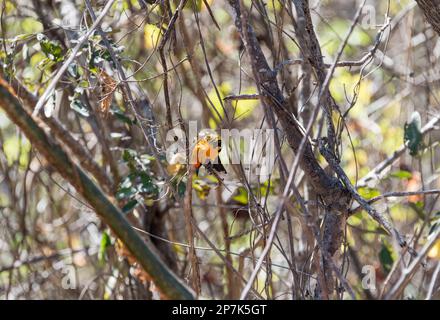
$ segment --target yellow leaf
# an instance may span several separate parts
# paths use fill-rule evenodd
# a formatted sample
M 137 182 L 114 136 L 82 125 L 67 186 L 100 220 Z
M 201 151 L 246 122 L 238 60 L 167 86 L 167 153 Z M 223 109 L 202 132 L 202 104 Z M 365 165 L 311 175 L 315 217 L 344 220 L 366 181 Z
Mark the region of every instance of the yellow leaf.
M 210 118 L 209 121 L 209 126 L 211 129 L 215 129 L 217 128 L 217 124 L 215 120 L 212 118 Z
M 193 181 L 193 188 L 196 192 L 198 196 L 201 200 L 205 200 L 207 196 L 208 196 L 211 189 L 211 188 L 205 181 L 197 179 Z
M 238 100 L 238 101 L 234 103 L 235 107 L 235 113 L 234 118 L 242 119 L 247 117 L 251 115 L 254 108 L 258 105 L 259 101 L 260 100 L 251 99 L 247 100 Z M 242 92 L 242 94 L 256 94 L 257 92 L 255 88 L 253 87 L 249 87 Z
M 223 108 L 221 99 L 222 99 L 231 92 L 232 88 L 231 84 L 228 82 L 224 82 L 217 86 L 217 90 L 213 88 L 208 94 L 209 99 L 212 103 L 212 105 L 209 101 L 207 102 L 210 108 L 215 119 L 215 120 L 220 121 L 224 116 L 224 110 Z M 218 96 L 217 91 L 218 90 L 219 94 Z
M 428 253 L 428 257 L 433 259 L 440 260 L 440 240 L 439 238 L 433 246 Z
M 146 48 L 149 49 L 154 49 L 158 44 L 160 40 L 161 32 L 159 28 L 154 25 L 150 24 L 146 24 L 144 28 L 144 43 Z

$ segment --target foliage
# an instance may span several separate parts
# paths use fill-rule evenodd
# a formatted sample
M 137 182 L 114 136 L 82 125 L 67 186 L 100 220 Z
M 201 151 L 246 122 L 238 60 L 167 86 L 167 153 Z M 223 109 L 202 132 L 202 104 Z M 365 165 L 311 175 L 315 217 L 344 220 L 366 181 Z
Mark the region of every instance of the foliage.
M 438 124 L 438 120 L 437 38 L 427 30 L 423 15 L 407 1 L 394 2 L 370 1 L 356 21 L 356 6 L 348 7 L 345 1 L 321 1 L 315 6 L 309 1 L 312 25 L 302 31 L 304 20 L 295 5 L 303 1 L 288 3 L 254 0 L 240 2 L 245 19 L 237 24 L 229 1 L 190 1 L 178 12 L 179 1 L 149 3 L 144 8 L 139 0 L 117 1 L 80 47 L 71 64 L 65 64 L 94 22 L 86 4 L 90 2 L 97 17 L 104 10 L 100 1 L 34 1 L 6 0 L 2 8 L 0 38 L 0 88 L 11 88 L 30 114 L 60 69 L 66 69 L 48 96 L 38 122 L 52 141 L 67 153 L 122 211 L 134 230 L 154 246 L 162 261 L 205 299 L 239 299 L 250 279 L 254 282 L 246 298 L 281 299 L 339 299 L 388 297 L 408 261 L 414 261 L 409 249 L 421 250 L 438 231 L 440 210 L 438 200 L 439 163 Z M 10 118 L 0 109 L 0 298 L 13 299 L 28 298 L 163 299 L 150 277 L 76 189 L 65 173 L 52 167 L 37 144 L 31 144 Z M 265 136 L 260 145 L 255 137 L 242 135 L 236 142 L 224 139 L 219 156 L 228 173 L 217 174 L 204 165 L 198 173 L 186 157 L 194 148 L 192 120 L 197 122 L 196 136 L 204 129 L 248 131 L 269 130 L 277 136 Z M 332 205 L 343 201 L 347 184 L 318 151 L 319 138 L 330 138 L 334 130 L 334 144 L 331 151 L 358 194 L 405 236 L 411 248 L 398 248 L 392 235 L 351 195 L 345 210 Z M 422 268 L 417 269 L 392 298 L 428 298 L 428 282 L 437 284 L 434 270 L 440 256 L 440 239 L 426 253 Z M 362 286 L 363 266 L 375 266 L 377 291 L 366 292 Z M 296 133 L 303 137 L 311 119 L 310 136 L 297 160 L 298 140 L 288 139 Z M 71 290 L 64 290 L 60 281 L 72 267 L 77 286 Z M 340 275 L 325 269 L 323 250 L 328 250 Z M 342 223 L 331 230 L 332 241 L 326 243 L 329 228 L 327 223 L 335 211 Z M 239 26 L 245 20 L 252 26 L 245 40 Z M 259 259 L 263 262 L 255 280 L 251 277 Z M 249 155 L 232 164 L 235 153 Z M 249 51 L 253 31 L 256 39 L 253 52 Z M 438 285 L 429 298 L 439 298 Z M 266 59 L 270 70 L 262 68 L 262 57 Z M 322 284 L 320 274 L 333 280 Z M 330 285 L 328 297 L 320 288 Z M 264 248 L 269 245 L 268 255 L 263 257 Z M 273 155 L 273 167 L 266 161 Z M 339 277 L 347 279 L 345 287 Z

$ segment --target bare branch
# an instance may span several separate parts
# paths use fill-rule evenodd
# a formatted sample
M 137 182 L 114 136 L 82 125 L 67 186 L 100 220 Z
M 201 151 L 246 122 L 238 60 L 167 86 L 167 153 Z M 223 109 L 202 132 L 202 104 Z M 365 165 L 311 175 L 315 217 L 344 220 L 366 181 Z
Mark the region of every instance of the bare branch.
M 52 79 L 45 91 L 36 103 L 33 115 L 37 115 L 46 102 L 48 98 L 52 93 L 58 83 L 65 72 L 76 57 L 79 51 L 82 47 L 84 43 L 100 25 L 102 21 L 108 12 L 111 8 L 115 0 L 109 0 L 99 16 L 88 30 L 85 35 L 81 37 L 78 41 L 76 45 L 72 50 L 70 55 L 63 64 Z
M 0 88 L 0 106 L 7 114 L 11 120 L 25 133 L 27 137 L 39 151 L 44 155 L 46 159 L 66 180 L 70 182 L 95 210 L 96 212 L 103 220 L 123 242 L 145 270 L 154 280 L 156 284 L 160 289 L 162 293 L 170 298 L 181 299 L 193 299 L 193 294 L 166 266 L 157 256 L 153 249 L 133 230 L 130 224 L 119 209 L 113 205 L 110 201 L 79 166 L 75 164 L 60 146 L 47 136 L 43 129 L 39 126 L 32 116 L 25 111 L 19 102 L 8 89 L 2 85 Z

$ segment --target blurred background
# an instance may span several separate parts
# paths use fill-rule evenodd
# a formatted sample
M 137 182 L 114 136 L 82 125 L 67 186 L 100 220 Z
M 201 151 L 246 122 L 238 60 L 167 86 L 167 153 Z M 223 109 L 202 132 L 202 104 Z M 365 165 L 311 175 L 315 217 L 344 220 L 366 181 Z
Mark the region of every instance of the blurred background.
M 96 31 L 85 42 L 45 104 L 41 118 L 49 135 L 65 147 L 65 143 L 53 129 L 55 121 L 64 128 L 84 153 L 79 154 L 67 144 L 69 152 L 78 163 L 86 167 L 84 159 L 92 159 L 101 170 L 96 181 L 119 206 L 142 237 L 153 244 L 164 261 L 183 280 L 189 282 L 195 265 L 188 257 L 189 245 L 182 199 L 187 189 L 188 173 L 184 153 L 167 160 L 164 153 L 175 140 L 167 138 L 168 129 L 186 127 L 190 121 L 196 121 L 199 129 L 245 129 L 270 128 L 264 107 L 259 100 L 250 62 L 234 22 L 229 2 L 220 0 L 158 1 L 121 0 L 115 1 L 101 26 L 127 78 L 123 81 L 102 36 Z M 325 63 L 331 66 L 351 26 L 352 31 L 329 84 L 330 91 L 340 110 L 332 116 L 340 138 L 338 146 L 342 168 L 363 197 L 368 200 L 388 193 L 440 189 L 438 131 L 440 41 L 414 0 L 366 1 L 357 24 L 352 24 L 362 1 L 309 0 L 310 13 Z M 127 256 L 112 233 L 71 185 L 53 168 L 0 109 L 0 299 L 156 299 L 160 296 L 154 285 Z M 272 220 L 284 190 L 278 164 L 280 157 L 290 167 L 295 158 L 281 127 L 277 127 L 281 150 L 275 153 L 277 162 L 269 175 L 257 175 L 262 154 L 258 149 L 250 165 L 228 164 L 228 145 L 222 146 L 221 157 L 228 174 L 222 174 L 223 182 L 204 169 L 192 178 L 192 213 L 197 226 L 208 238 L 196 234 L 194 242 L 198 264 L 202 297 L 216 299 L 239 297 L 266 243 Z M 1 0 L 0 56 L 3 77 L 17 82 L 17 94 L 26 105 L 33 105 L 81 38 L 93 23 L 87 3 L 99 14 L 107 1 L 59 0 Z M 271 68 L 277 70 L 278 85 L 292 107 L 291 111 L 306 128 L 318 98 L 318 84 L 312 68 L 303 60 L 294 26 L 298 21 L 293 1 L 244 0 L 241 4 L 249 11 L 249 20 Z M 342 245 L 334 257 L 335 263 L 358 299 L 381 299 L 398 280 L 411 258 L 401 255 L 401 249 L 364 210 L 355 210 L 348 220 Z M 270 254 L 266 257 L 253 285 L 257 297 L 271 299 L 318 299 L 316 244 L 306 227 L 300 206 L 293 197 L 289 208 L 279 224 Z M 420 250 L 435 230 L 440 218 L 438 192 L 385 197 L 374 202 L 375 208 L 389 218 L 416 250 Z M 438 239 L 424 257 L 423 263 L 396 298 L 403 299 L 439 298 L 438 285 L 440 246 Z M 324 214 L 301 170 L 294 179 L 297 187 L 321 227 Z M 370 172 L 406 143 L 407 149 L 377 176 Z M 326 133 L 322 127 L 323 117 L 320 113 L 312 129 L 312 140 Z M 340 299 L 351 298 L 347 291 L 341 290 L 333 298 Z M 133 97 L 127 97 L 121 87 L 126 83 Z M 317 151 L 316 156 L 323 167 L 328 165 Z M 241 151 L 250 143 L 244 139 L 238 147 Z M 173 16 L 180 5 L 182 9 L 173 23 Z M 424 125 L 429 132 L 421 136 Z M 132 100 L 136 102 L 134 114 Z

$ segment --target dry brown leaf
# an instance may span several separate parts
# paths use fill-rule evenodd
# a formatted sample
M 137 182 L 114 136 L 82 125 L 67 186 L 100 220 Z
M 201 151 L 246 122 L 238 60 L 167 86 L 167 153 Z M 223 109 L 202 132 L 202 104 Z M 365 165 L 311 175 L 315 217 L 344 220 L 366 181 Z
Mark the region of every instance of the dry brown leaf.
M 117 82 L 109 75 L 103 70 L 102 69 L 99 75 L 99 78 L 101 90 L 100 111 L 102 114 L 107 115 L 113 99 L 114 91 L 115 91 L 117 86 Z

